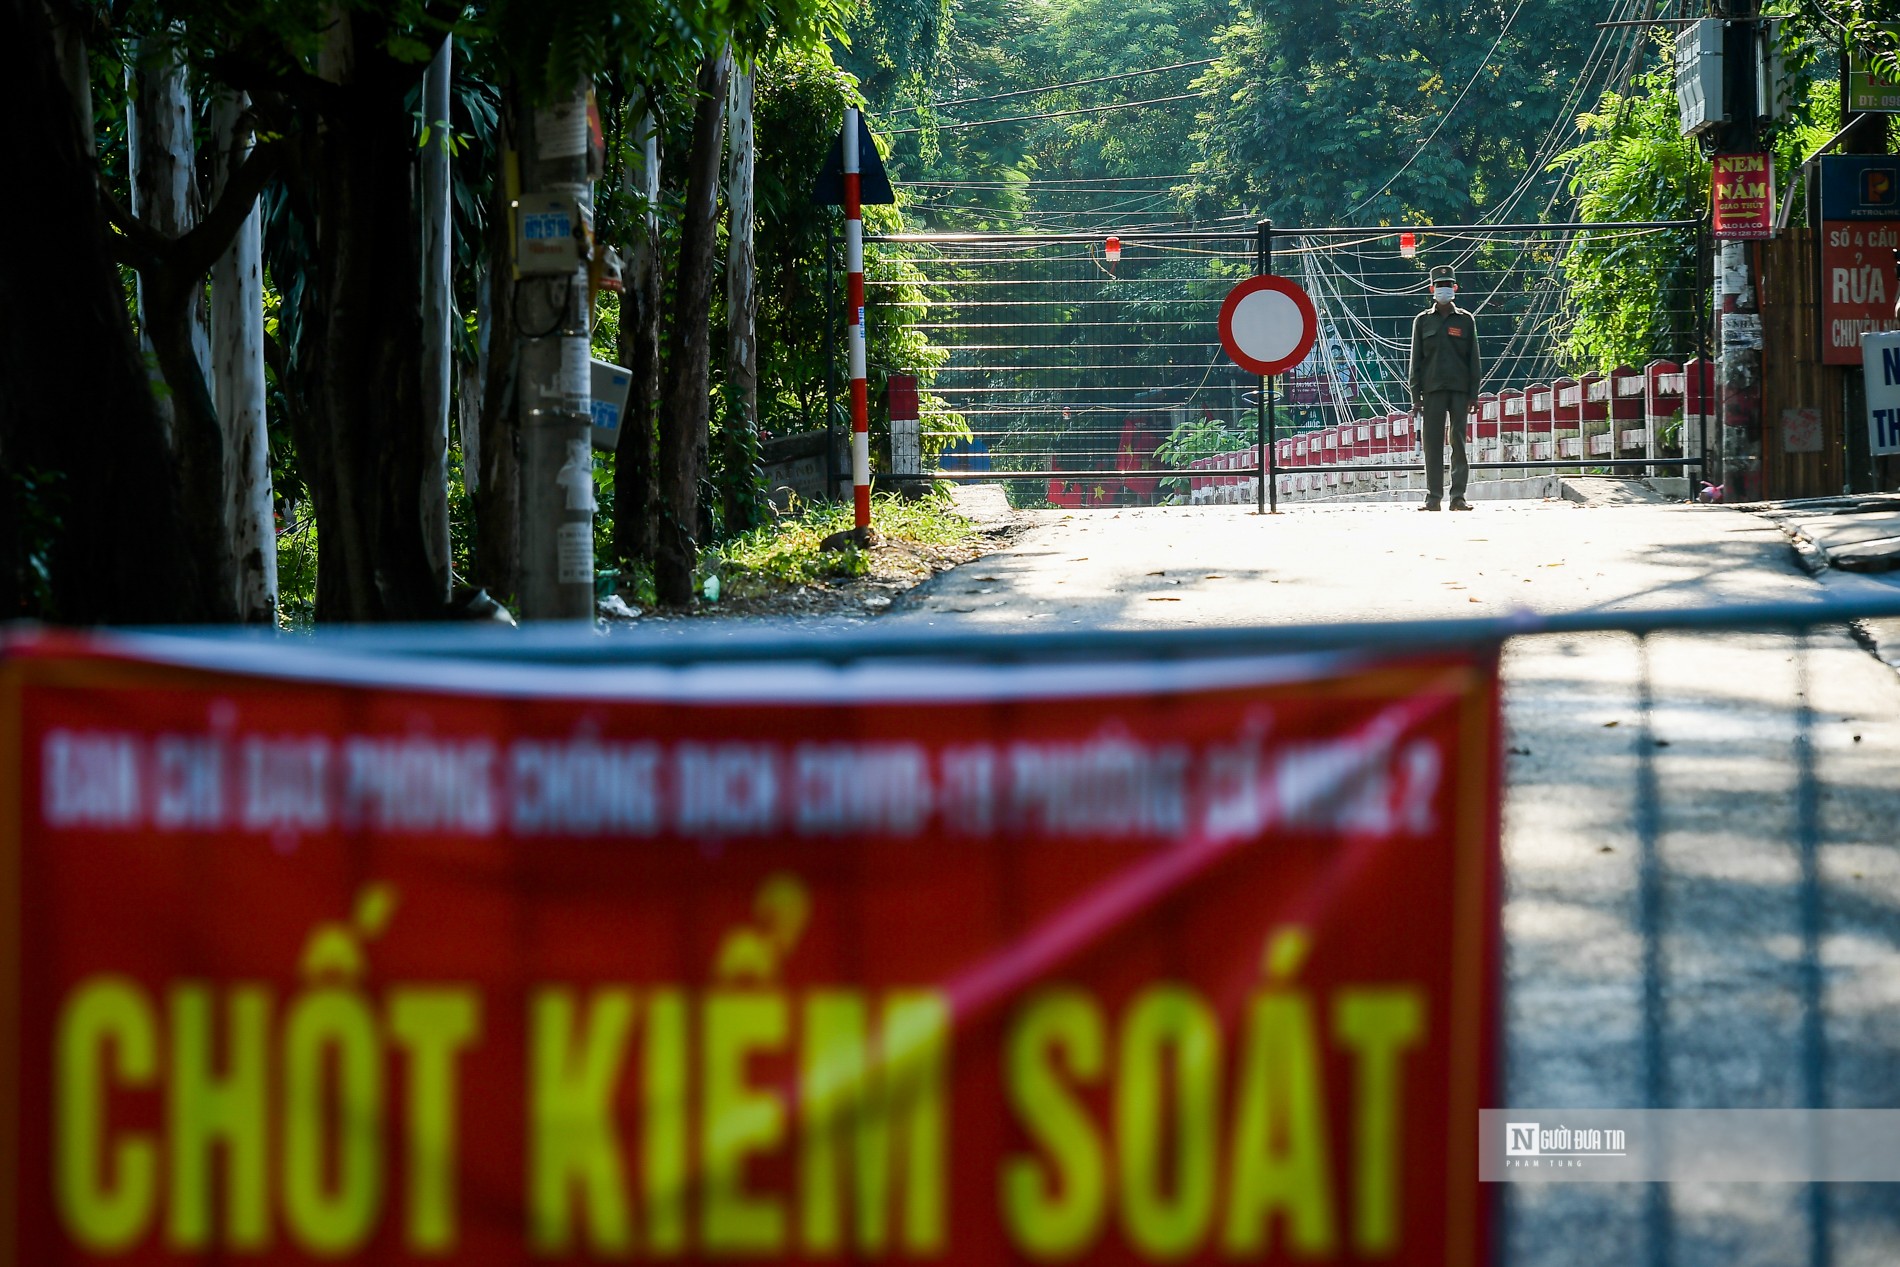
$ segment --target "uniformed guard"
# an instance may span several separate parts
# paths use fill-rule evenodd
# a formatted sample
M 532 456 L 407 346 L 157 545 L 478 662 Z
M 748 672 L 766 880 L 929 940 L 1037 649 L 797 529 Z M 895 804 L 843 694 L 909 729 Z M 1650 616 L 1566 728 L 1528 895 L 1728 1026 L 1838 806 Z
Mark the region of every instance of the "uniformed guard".
M 1424 460 L 1427 477 L 1427 498 L 1420 510 L 1440 511 L 1444 492 L 1444 448 L 1448 433 L 1452 441 L 1451 511 L 1473 509 L 1464 497 L 1468 479 L 1466 420 L 1468 411 L 1480 388 L 1481 366 L 1474 314 L 1455 305 L 1457 285 L 1453 268 L 1441 265 L 1431 269 L 1432 307 L 1414 318 L 1409 379 L 1413 411 L 1422 415 Z

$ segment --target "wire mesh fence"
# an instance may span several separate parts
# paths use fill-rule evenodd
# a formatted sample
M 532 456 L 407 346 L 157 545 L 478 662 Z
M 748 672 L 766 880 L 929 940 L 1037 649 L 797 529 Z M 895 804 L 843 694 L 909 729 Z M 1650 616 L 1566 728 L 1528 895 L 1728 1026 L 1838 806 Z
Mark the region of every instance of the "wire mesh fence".
M 1071 507 L 1255 500 L 1262 466 L 1274 469 L 1276 495 L 1295 499 L 1394 492 L 1419 485 L 1419 445 L 1408 386 L 1411 326 L 1436 265 L 1455 269 L 1462 304 L 1477 316 L 1485 377 L 1468 426 L 1480 479 L 1533 470 L 1658 472 L 1696 464 L 1712 414 L 1712 385 L 1702 344 L 1704 248 L 1694 222 L 1429 228 L 1398 228 L 1106 234 L 894 234 L 869 239 L 888 270 L 868 282 L 871 319 L 900 323 L 939 351 L 943 360 L 922 378 L 935 417 L 967 426 L 921 474 L 1011 480 L 1018 499 Z M 1232 366 L 1218 342 L 1217 316 L 1230 288 L 1262 269 L 1293 277 L 1313 296 L 1320 320 L 1313 353 L 1270 386 Z M 1622 267 L 1631 279 L 1611 340 L 1592 328 L 1582 291 Z M 1631 360 L 1604 373 L 1585 370 L 1613 341 Z

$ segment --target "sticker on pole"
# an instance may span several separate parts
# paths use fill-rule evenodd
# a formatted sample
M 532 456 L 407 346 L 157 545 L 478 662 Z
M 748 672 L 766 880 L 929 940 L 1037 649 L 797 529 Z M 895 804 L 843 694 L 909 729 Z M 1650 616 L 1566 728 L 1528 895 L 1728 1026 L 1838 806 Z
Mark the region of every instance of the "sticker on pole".
M 1319 317 L 1311 298 L 1299 285 L 1284 277 L 1263 274 L 1243 281 L 1228 294 L 1219 315 L 1219 336 L 1226 353 L 1237 366 L 1252 374 L 1268 377 L 1279 375 L 1301 363 L 1316 345 Z

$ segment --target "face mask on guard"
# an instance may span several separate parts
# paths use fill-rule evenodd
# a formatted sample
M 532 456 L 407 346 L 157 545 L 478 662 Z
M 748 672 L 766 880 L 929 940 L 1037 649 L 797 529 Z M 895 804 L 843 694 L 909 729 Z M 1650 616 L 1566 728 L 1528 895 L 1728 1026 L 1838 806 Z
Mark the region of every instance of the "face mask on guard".
M 1432 293 L 1435 301 L 1442 303 L 1450 303 L 1454 301 L 1456 293 L 1455 286 L 1442 285 L 1434 288 Z

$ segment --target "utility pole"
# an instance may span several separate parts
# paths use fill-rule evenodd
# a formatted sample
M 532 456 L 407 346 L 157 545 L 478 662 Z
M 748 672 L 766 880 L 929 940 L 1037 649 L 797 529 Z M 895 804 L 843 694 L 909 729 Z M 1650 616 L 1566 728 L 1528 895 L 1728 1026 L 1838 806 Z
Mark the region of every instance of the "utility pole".
M 1843 427 L 1843 493 L 1878 492 L 1881 483 L 1865 425 L 1866 397 L 1864 376 L 1850 368 L 1842 377 L 1844 398 Z M 1850 53 L 1843 40 L 1839 53 L 1839 71 L 1843 133 L 1837 147 L 1839 153 L 1850 155 L 1882 155 L 1888 152 L 1887 123 L 1891 115 L 1851 111 L 1850 72 Z M 1814 222 L 1818 227 L 1821 222 L 1817 216 Z
M 858 108 L 846 107 L 842 138 L 842 153 L 847 281 L 847 352 L 849 357 L 852 422 L 852 475 L 854 502 L 854 530 L 862 544 L 868 544 L 871 520 L 865 320 L 865 299 L 861 199 L 861 139 Z
M 1276 424 L 1273 378 L 1262 375 L 1259 379 L 1259 392 L 1257 422 L 1257 466 L 1256 513 L 1278 513 L 1274 455 Z M 1257 273 L 1269 276 L 1273 271 L 1273 221 L 1263 218 L 1257 224 Z
M 583 209 L 590 213 L 588 87 L 583 80 L 567 95 L 533 112 L 520 161 L 524 190 L 517 216 L 516 265 L 520 275 L 515 320 L 520 343 L 518 389 L 523 458 L 521 482 L 521 615 L 526 619 L 591 619 L 594 614 L 593 514 L 597 508 L 592 479 L 588 238 Z M 525 250 L 561 245 L 547 257 L 560 263 L 528 272 Z M 575 250 L 543 235 L 564 226 Z
M 1764 434 L 1762 376 L 1762 329 L 1753 243 L 1731 240 L 1722 242 L 1718 253 L 1716 309 L 1719 321 L 1717 381 L 1720 398 L 1720 458 L 1725 501 L 1756 501 L 1763 493 L 1762 459 Z M 1727 20 L 1724 48 L 1724 84 L 1729 120 L 1717 133 L 1717 153 L 1757 152 L 1761 145 L 1757 66 L 1759 29 L 1759 0 L 1728 0 L 1711 14 Z

